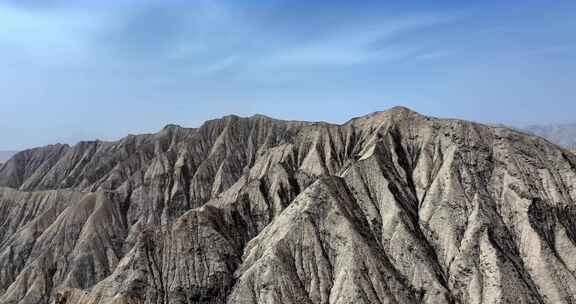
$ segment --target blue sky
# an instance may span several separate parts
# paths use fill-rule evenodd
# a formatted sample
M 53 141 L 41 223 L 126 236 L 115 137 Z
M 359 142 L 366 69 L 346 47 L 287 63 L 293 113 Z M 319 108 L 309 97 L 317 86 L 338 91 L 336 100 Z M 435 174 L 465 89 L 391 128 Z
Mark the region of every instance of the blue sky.
M 343 122 L 352 117 L 401 104 L 428 115 L 513 124 L 564 122 L 576 122 L 576 1 L 400 1 L 202 0 L 111 0 L 105 1 L 11 0 L 0 3 L 0 150 L 21 149 L 58 142 L 73 143 L 85 139 L 117 139 L 129 133 L 155 132 L 169 123 L 195 127 L 205 120 L 233 113 L 245 116 L 260 113 L 279 118 Z

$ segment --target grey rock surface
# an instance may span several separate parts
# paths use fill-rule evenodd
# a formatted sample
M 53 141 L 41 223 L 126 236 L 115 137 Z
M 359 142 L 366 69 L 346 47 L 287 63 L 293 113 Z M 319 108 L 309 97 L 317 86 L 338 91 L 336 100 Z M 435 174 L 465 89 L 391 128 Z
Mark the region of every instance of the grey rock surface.
M 59 145 L 21 152 L 0 168 L 0 303 L 23 304 L 92 304 L 231 303 L 250 304 L 277 303 L 576 303 L 576 155 L 541 138 L 512 130 L 457 120 L 430 118 L 400 107 L 356 118 L 342 125 L 275 120 L 262 116 L 246 118 L 230 116 L 208 122 L 194 130 L 170 125 L 157 134 L 130 136 L 116 142 L 85 142 L 72 147 Z

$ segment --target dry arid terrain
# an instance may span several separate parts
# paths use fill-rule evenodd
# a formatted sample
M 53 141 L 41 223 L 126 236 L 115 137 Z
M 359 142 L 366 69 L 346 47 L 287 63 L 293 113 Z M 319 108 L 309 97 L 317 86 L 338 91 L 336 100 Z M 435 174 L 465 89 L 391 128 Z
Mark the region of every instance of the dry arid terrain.
M 576 303 L 576 155 L 537 136 L 508 129 L 458 120 L 427 117 L 401 107 L 353 119 L 343 125 L 277 120 L 260 115 L 247 118 L 229 116 L 204 123 L 201 127 L 188 129 L 172 125 L 155 134 L 130 136 L 115 142 L 83 142 L 74 146 L 56 145 L 19 152 L 0 168 L 0 304 L 189 304 L 194 303 L 229 304 L 474 303 Z

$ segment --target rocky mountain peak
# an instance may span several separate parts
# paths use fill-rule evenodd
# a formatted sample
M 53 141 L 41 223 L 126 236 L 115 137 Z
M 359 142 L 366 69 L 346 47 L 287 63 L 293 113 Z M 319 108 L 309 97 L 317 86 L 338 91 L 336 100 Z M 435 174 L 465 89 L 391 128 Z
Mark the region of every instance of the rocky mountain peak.
M 164 127 L 162 130 L 170 130 L 183 128 L 179 125 L 175 124 L 169 124 L 165 126 Z

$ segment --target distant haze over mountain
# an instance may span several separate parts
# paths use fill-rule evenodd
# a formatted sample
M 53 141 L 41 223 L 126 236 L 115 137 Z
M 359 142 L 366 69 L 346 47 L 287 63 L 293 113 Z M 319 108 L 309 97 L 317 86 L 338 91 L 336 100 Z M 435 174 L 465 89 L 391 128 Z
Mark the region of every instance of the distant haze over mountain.
M 545 138 L 554 143 L 562 146 L 568 148 L 572 149 L 576 148 L 576 122 L 571 124 L 562 124 L 540 125 L 533 125 L 522 128 L 524 130 L 528 132 Z
M 18 152 L 14 151 L 0 151 L 0 163 L 2 163 L 9 159 L 11 157 L 16 153 Z

